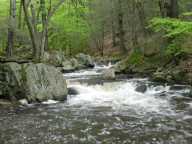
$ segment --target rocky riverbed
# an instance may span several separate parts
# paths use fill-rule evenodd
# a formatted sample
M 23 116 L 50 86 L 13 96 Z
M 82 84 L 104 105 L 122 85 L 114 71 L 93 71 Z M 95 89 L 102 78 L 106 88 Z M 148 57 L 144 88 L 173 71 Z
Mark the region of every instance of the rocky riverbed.
M 50 143 L 59 144 L 67 144 L 72 143 L 83 144 L 87 143 L 92 144 L 99 144 L 103 143 L 110 144 L 147 144 L 151 143 L 156 144 L 191 144 L 192 138 L 192 127 L 191 129 L 192 116 L 191 112 L 192 108 L 192 98 L 188 97 L 189 90 L 189 86 L 185 85 L 168 85 L 151 82 L 148 78 L 127 78 L 119 76 L 114 79 L 104 79 L 103 75 L 104 71 L 110 69 L 112 65 L 104 66 L 97 66 L 93 69 L 88 69 L 70 73 L 65 73 L 63 76 L 66 80 L 68 86 L 77 92 L 67 96 L 67 100 L 63 102 L 50 100 L 37 104 L 30 104 L 26 106 L 3 108 L 0 109 L 0 143 L 5 144 L 19 144 L 23 143 L 30 144 L 52 144 Z

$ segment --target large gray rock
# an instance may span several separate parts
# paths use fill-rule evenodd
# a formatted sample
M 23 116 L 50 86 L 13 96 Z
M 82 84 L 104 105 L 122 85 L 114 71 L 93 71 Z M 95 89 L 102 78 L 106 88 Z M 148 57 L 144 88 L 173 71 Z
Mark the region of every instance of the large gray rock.
M 75 56 L 75 58 L 66 58 L 64 53 L 59 51 L 55 51 L 51 53 L 49 53 L 45 52 L 43 59 L 43 62 L 49 64 L 53 65 L 57 67 L 63 67 L 62 71 L 67 72 L 73 71 L 75 70 L 82 69 L 90 67 L 94 67 L 94 62 L 91 57 L 92 56 L 86 55 L 81 53 Z
M 58 67 L 62 66 L 63 61 L 67 60 L 66 59 L 63 52 L 57 51 L 53 51 L 55 52 L 49 53 L 45 52 L 43 59 L 43 62 L 54 65 L 54 66 Z
M 16 100 L 25 99 L 30 102 L 40 102 L 51 99 L 56 100 L 62 100 L 66 99 L 67 93 L 67 88 L 65 79 L 63 77 L 62 73 L 61 73 L 55 68 L 51 66 L 43 64 L 35 64 L 31 63 L 29 64 L 22 64 L 22 65 L 15 63 L 8 63 L 4 64 L 0 64 L 1 85 L 3 88 L 2 97 L 12 100 Z
M 91 57 L 91 56 L 81 53 L 77 55 L 76 54 L 76 58 L 80 66 L 81 65 L 85 67 L 94 67 L 94 62 L 92 58 Z
M 76 71 L 74 70 L 80 69 L 81 65 L 79 65 L 78 61 L 74 58 L 71 59 L 63 61 L 62 66 L 62 71 L 67 72 Z
M 21 65 L 20 65 L 16 63 L 10 62 L 11 63 L 1 64 L 0 65 L 0 81 L 1 93 L 0 98 L 4 98 L 12 100 L 16 100 L 18 98 L 22 98 L 24 94 L 24 92 L 21 88 L 23 84 L 22 85 L 22 80 Z

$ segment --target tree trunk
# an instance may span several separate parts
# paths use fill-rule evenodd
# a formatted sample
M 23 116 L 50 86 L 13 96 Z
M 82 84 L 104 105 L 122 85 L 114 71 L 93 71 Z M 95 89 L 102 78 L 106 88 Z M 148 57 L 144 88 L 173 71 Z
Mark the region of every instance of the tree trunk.
M 170 5 L 170 17 L 173 18 L 178 18 L 179 16 L 179 9 L 178 0 L 171 0 Z
M 25 18 L 29 32 L 32 43 L 33 51 L 33 58 L 37 61 L 41 61 L 42 57 L 44 54 L 46 43 L 46 41 L 48 41 L 47 37 L 48 31 L 48 25 L 49 21 L 55 12 L 62 4 L 65 0 L 59 0 L 59 1 L 52 9 L 51 5 L 48 13 L 46 11 L 45 0 L 40 0 L 40 5 L 39 10 L 36 16 L 36 12 L 33 6 L 33 2 L 35 1 L 29 0 L 30 1 L 25 0 L 21 0 L 23 5 L 23 9 Z M 41 33 L 37 31 L 37 21 L 40 14 L 41 11 L 42 32 Z M 28 7 L 30 4 L 31 6 L 31 13 L 32 17 L 31 18 L 29 14 Z
M 41 36 L 41 40 L 40 55 L 40 60 L 42 58 L 44 54 L 46 41 L 47 31 L 47 17 L 45 4 L 45 0 L 40 0 L 40 4 L 42 17 L 42 25 L 43 29 L 42 27 L 43 30 Z
M 115 27 L 114 14 L 114 4 L 113 0 L 111 0 L 111 22 L 112 36 L 112 40 L 113 44 L 112 42 L 114 48 L 116 45 L 116 32 Z
M 36 32 L 34 27 L 31 21 L 30 20 L 29 12 L 28 11 L 28 7 L 26 1 L 27 0 L 22 0 L 24 14 L 25 16 L 25 21 L 26 21 L 30 36 L 32 42 L 33 52 L 33 57 L 36 59 L 38 59 L 38 45 L 37 38 L 38 40 L 37 36 L 37 32 Z
M 8 38 L 6 51 L 6 55 L 8 58 L 12 57 L 13 50 L 14 44 L 14 39 L 16 24 L 16 0 L 10 0 L 10 15 L 9 13 L 10 17 L 9 22 L 8 34 Z
M 18 24 L 18 28 L 21 29 L 22 23 L 22 7 L 23 3 L 22 5 L 22 0 L 20 2 L 19 11 Z
M 144 37 L 147 33 L 146 26 L 145 13 L 143 1 L 138 1 L 136 2 L 136 6 L 138 13 L 138 15 L 142 29 L 143 35 Z
M 122 4 L 122 0 L 118 0 L 118 25 L 119 33 L 120 47 L 123 52 L 126 52 L 127 51 L 125 45 L 124 32 L 125 34 L 124 30 L 124 26 L 123 15 Z
M 179 9 L 178 0 L 159 0 L 159 4 L 161 16 L 163 17 L 178 18 L 179 14 Z

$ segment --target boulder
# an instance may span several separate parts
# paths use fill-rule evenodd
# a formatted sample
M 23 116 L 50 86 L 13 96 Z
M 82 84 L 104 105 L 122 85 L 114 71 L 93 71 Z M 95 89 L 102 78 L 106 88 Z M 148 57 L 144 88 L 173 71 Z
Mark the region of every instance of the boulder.
M 144 84 L 143 84 L 139 86 L 134 90 L 141 93 L 145 93 L 147 90 L 147 86 Z
M 27 106 L 28 105 L 28 101 L 26 99 L 23 99 L 19 100 L 19 103 L 24 106 Z
M 44 54 L 42 60 L 43 62 L 48 63 L 51 57 L 49 53 L 48 52 L 44 52 Z
M 78 95 L 80 93 L 74 88 L 70 87 L 69 89 L 68 87 L 68 94 L 71 95 Z
M 91 57 L 91 56 L 81 53 L 77 55 L 76 54 L 76 58 L 79 64 L 80 65 L 86 67 L 84 68 L 89 67 L 94 67 L 94 62 Z
M 66 57 L 65 59 L 65 56 L 63 52 L 62 52 L 57 51 L 53 52 L 49 54 L 50 53 L 45 53 L 44 56 L 43 60 L 44 58 L 44 62 L 49 63 L 47 64 L 51 64 L 57 67 L 58 67 L 62 66 L 62 62 L 65 61 Z
M 62 62 L 62 71 L 65 72 L 69 72 L 74 71 L 78 69 L 80 69 L 81 66 L 79 65 L 78 61 L 74 58 L 73 58 L 69 60 L 64 60 L 66 61 Z
M 64 60 L 66 61 L 62 62 L 62 71 L 65 72 L 70 72 L 76 70 L 76 67 L 73 66 L 70 60 Z
M 11 100 L 18 100 L 25 99 L 29 102 L 40 102 L 45 101 L 50 99 L 57 100 L 62 100 L 66 99 L 67 93 L 67 89 L 66 82 L 61 72 L 58 71 L 55 67 L 47 65 L 41 63 L 37 64 L 30 63 L 24 64 L 19 64 L 12 62 L 11 63 L 7 63 L 3 64 L 0 65 L 0 73 L 1 77 L 0 82 L 3 89 L 2 93 L 1 98 L 5 98 Z
M 115 79 L 115 70 L 113 69 L 106 69 L 103 73 L 103 78 L 106 79 Z
M 21 90 L 22 82 L 21 65 L 18 64 L 13 62 L 9 62 L 11 63 L 0 64 L 0 81 L 1 93 L 0 98 L 4 99 L 15 100 L 21 96 L 22 98 L 23 94 L 23 90 Z

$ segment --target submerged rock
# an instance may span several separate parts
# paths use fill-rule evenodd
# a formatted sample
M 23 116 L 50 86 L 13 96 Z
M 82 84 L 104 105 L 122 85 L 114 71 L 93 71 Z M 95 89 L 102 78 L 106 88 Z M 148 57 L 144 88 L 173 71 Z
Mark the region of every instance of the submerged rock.
M 65 79 L 63 77 L 62 73 L 58 71 L 55 67 L 47 65 L 41 63 L 37 64 L 30 63 L 24 64 L 19 64 L 12 62 L 11 63 L 7 63 L 3 64 L 0 65 L 0 79 L 1 87 L 3 87 L 2 95 L 0 96 L 1 98 L 5 98 L 11 100 L 16 100 L 25 99 L 29 102 L 39 102 L 44 101 L 49 99 L 58 100 L 62 100 L 66 99 L 67 93 L 67 88 Z
M 71 95 L 78 95 L 80 93 L 74 88 L 70 87 L 69 89 L 68 87 L 68 94 Z
M 134 90 L 141 93 L 145 93 L 147 90 L 147 86 L 144 84 L 139 86 Z

